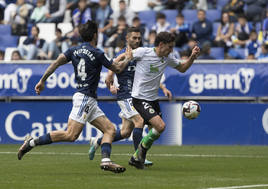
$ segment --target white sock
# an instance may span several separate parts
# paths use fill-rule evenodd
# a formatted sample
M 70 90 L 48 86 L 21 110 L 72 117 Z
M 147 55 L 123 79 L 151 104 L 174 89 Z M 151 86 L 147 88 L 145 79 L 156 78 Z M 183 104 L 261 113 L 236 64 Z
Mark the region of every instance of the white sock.
M 109 158 L 104 158 L 100 161 L 103 162 L 108 162 L 112 160 Z
M 29 144 L 31 147 L 35 147 L 36 146 L 33 138 L 32 140 L 30 140 Z

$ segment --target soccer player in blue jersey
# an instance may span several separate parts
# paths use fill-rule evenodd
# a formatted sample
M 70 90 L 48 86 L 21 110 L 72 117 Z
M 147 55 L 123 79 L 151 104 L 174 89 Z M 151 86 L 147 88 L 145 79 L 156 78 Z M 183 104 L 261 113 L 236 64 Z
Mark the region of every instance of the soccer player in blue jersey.
M 27 137 L 24 143 L 20 148 L 18 152 L 18 159 L 20 160 L 24 154 L 30 151 L 34 147 L 40 145 L 44 145 L 56 142 L 72 142 L 76 140 L 80 134 L 86 122 L 90 123 L 103 132 L 103 137 L 101 144 L 102 159 L 100 165 L 101 169 L 111 171 L 117 173 L 124 172 L 126 168 L 114 163 L 110 160 L 111 148 L 111 144 L 115 135 L 115 129 L 111 122 L 104 114 L 97 104 L 96 97 L 96 91 L 100 77 L 100 73 L 103 65 L 107 68 L 117 73 L 123 70 L 126 66 L 129 58 L 131 58 L 126 55 L 131 51 L 127 49 L 127 52 L 115 59 L 111 62 L 107 59 L 102 51 L 96 48 L 98 36 L 98 27 L 96 23 L 92 21 L 88 21 L 87 23 L 79 26 L 79 33 L 84 42 L 80 45 L 69 49 L 64 53 L 59 55 L 56 61 L 55 61 L 49 66 L 40 80 L 35 86 L 35 90 L 38 95 L 44 89 L 46 80 L 58 67 L 71 61 L 74 68 L 75 75 L 75 79 L 77 83 L 77 91 L 73 96 L 73 107 L 68 120 L 68 126 L 67 131 L 53 131 L 47 134 L 34 139 L 31 136 Z
M 116 87 L 113 82 L 114 72 L 109 70 L 106 79 L 106 83 L 108 88 L 112 93 L 117 95 L 118 104 L 120 107 L 121 111 L 119 115 L 122 119 L 122 128 L 117 130 L 113 142 L 118 141 L 122 139 L 130 137 L 132 130 L 133 132 L 133 142 L 135 150 L 137 150 L 139 144 L 142 138 L 144 123 L 143 119 L 135 109 L 132 104 L 132 99 L 131 94 L 135 71 L 136 61 L 130 61 L 127 67 L 120 73 L 116 74 L 118 80 L 119 88 Z M 141 44 L 141 33 L 139 28 L 132 27 L 128 29 L 126 37 L 127 45 L 132 49 L 138 48 Z M 93 160 L 95 152 L 100 145 L 103 138 L 95 138 L 90 140 L 90 144 L 89 155 L 90 160 Z M 164 85 L 159 85 L 165 95 L 171 98 L 172 96 L 171 92 L 167 89 L 166 89 Z M 144 165 L 146 166 L 150 166 L 153 164 L 150 160 L 145 160 Z M 124 48 L 118 53 L 116 57 L 125 52 L 127 48 Z

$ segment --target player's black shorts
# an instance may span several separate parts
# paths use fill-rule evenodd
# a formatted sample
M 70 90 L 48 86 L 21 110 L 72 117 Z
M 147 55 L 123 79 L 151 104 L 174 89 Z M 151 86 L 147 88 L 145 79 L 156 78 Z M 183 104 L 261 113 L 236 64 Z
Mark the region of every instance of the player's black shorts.
M 144 120 L 146 124 L 147 123 L 148 123 L 150 119 L 158 115 L 161 117 L 162 115 L 160 108 L 160 106 L 158 100 L 153 101 L 149 101 L 140 99 L 132 98 L 132 102 L 134 107 L 139 113 Z

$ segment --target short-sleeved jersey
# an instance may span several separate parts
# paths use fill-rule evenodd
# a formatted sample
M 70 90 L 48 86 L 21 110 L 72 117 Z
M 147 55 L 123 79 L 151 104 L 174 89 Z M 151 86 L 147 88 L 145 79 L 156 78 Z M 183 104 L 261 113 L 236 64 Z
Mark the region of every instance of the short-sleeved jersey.
M 73 64 L 75 75 L 75 80 L 77 84 L 77 91 L 92 97 L 95 98 L 97 97 L 96 92 L 100 78 L 100 73 L 103 65 L 107 68 L 109 69 L 112 63 L 107 59 L 102 51 L 98 49 L 93 47 L 88 43 L 82 43 L 81 45 L 74 47 L 69 48 L 64 54 L 68 61 L 72 61 L 72 66 Z
M 160 85 L 160 81 L 166 67 L 166 66 L 170 66 L 174 68 L 180 65 L 180 63 L 178 59 L 176 59 L 174 53 L 170 53 L 168 57 L 158 57 L 156 53 L 154 48 L 141 48 L 143 47 L 133 50 L 133 54 L 134 60 L 136 60 L 137 61 L 132 92 L 132 97 L 139 99 L 143 99 L 149 101 L 153 101 L 158 99 L 158 90 Z
M 118 92 L 117 93 L 117 99 L 120 100 L 124 99 L 131 98 L 131 94 L 133 83 L 135 71 L 136 63 L 135 59 L 134 61 L 130 61 L 126 67 L 121 73 L 117 74 L 116 75 L 118 80 L 119 88 Z M 125 52 L 126 48 L 124 48 L 117 54 L 115 58 L 121 54 Z

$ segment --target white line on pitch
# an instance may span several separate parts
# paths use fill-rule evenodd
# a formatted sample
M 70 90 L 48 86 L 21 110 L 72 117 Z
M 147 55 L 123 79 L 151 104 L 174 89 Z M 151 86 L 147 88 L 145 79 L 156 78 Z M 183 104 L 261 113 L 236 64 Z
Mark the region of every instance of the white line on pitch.
M 258 156 L 248 155 L 222 155 L 204 154 L 148 154 L 148 156 L 152 156 L 167 157 L 191 157 L 196 158 L 194 157 L 201 158 L 199 157 L 208 158 L 268 158 L 268 156 L 264 156 L 256 155 Z M 66 155 L 81 156 L 88 155 L 88 153 L 70 152 L 71 153 L 65 152 L 60 153 L 56 152 L 30 152 L 30 154 L 41 155 Z M 111 155 L 118 156 L 129 156 L 133 154 L 129 153 L 114 153 Z M 0 154 L 17 154 L 17 152 L 10 152 L 0 151 Z M 98 152 L 96 155 L 100 155 Z
M 250 188 L 263 187 L 267 187 L 268 185 L 268 184 L 261 184 L 257 185 L 247 185 L 237 186 L 223 187 L 209 188 L 206 189 L 235 189 L 246 188 Z

